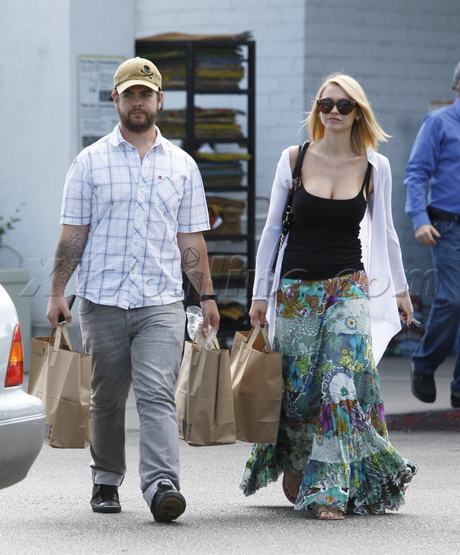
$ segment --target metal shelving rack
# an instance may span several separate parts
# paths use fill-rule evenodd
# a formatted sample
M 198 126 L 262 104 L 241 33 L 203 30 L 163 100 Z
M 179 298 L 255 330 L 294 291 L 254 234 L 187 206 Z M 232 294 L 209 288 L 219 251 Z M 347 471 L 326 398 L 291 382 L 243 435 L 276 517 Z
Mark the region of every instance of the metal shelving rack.
M 252 292 L 255 256 L 255 88 L 255 41 L 249 40 L 148 40 L 142 39 L 136 42 L 136 55 L 149 58 L 162 70 L 155 58 L 154 51 L 177 51 L 184 52 L 186 73 L 185 89 L 172 88 L 171 90 L 182 90 L 185 94 L 185 135 L 182 146 L 193 157 L 198 145 L 209 142 L 215 144 L 236 143 L 250 155 L 250 159 L 246 162 L 246 184 L 239 186 L 228 186 L 206 187 L 206 193 L 238 193 L 240 197 L 244 195 L 246 222 L 246 231 L 238 234 L 204 234 L 208 244 L 208 253 L 210 257 L 222 254 L 222 245 L 227 244 L 225 253 L 246 256 L 246 275 L 244 286 L 244 299 L 240 299 L 245 309 L 245 315 L 236 321 L 223 317 L 221 321 L 221 332 L 231 333 L 236 329 L 249 329 L 249 322 L 247 314 Z M 246 135 L 242 138 L 197 138 L 195 132 L 195 112 L 197 95 L 220 95 L 224 96 L 235 95 L 246 97 Z M 197 83 L 196 69 L 197 65 L 197 51 L 204 48 L 228 49 L 236 46 L 241 48 L 244 53 L 241 61 L 246 69 L 243 88 L 235 87 L 216 88 L 200 87 Z M 228 288 L 224 292 L 217 286 L 220 302 L 227 300 Z M 230 251 L 233 245 L 235 247 L 234 252 Z M 169 90 L 165 88 L 165 95 Z

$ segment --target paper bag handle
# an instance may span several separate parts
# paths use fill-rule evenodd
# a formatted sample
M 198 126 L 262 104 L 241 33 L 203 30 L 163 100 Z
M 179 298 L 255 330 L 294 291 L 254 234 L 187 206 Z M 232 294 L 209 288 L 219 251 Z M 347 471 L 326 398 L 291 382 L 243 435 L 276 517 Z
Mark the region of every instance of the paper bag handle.
M 246 339 L 243 341 L 241 350 L 240 359 L 244 362 L 253 346 L 254 343 L 259 333 L 261 333 L 265 343 L 265 347 L 264 352 L 270 352 L 271 350 L 267 332 L 265 327 L 262 327 L 257 323 L 251 330 Z
M 199 357 L 203 349 L 204 344 L 206 339 L 206 337 L 201 330 L 198 330 L 192 342 L 197 348 L 194 359 L 191 364 L 196 365 L 198 362 Z M 212 341 L 212 349 L 221 349 L 218 342 L 217 337 L 214 337 Z
M 62 339 L 63 339 L 71 351 L 76 351 L 72 346 L 68 332 L 66 323 L 62 323 L 58 325 L 56 330 L 52 330 L 50 338 L 50 346 L 54 336 L 54 341 L 53 350 L 50 362 L 50 366 L 54 366 L 56 362 L 58 354 Z

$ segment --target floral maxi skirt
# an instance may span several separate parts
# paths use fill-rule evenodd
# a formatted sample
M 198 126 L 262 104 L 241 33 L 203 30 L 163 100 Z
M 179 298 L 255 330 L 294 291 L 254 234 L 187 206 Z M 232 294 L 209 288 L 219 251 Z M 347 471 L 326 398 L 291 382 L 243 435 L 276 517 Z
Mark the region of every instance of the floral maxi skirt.
M 383 401 L 381 396 L 379 375 L 372 356 L 370 329 L 368 286 L 365 271 L 321 281 L 282 280 L 277 293 L 277 301 L 274 348 L 283 354 L 283 396 L 281 422 L 276 444 L 254 444 L 240 485 L 247 496 L 277 479 L 286 468 L 296 474 L 300 483 L 295 509 L 310 509 L 317 505 L 326 505 L 340 510 L 361 514 L 382 514 L 387 509 L 397 509 L 404 501 L 404 490 L 417 471 L 417 465 L 402 458 L 392 446 L 388 438 Z

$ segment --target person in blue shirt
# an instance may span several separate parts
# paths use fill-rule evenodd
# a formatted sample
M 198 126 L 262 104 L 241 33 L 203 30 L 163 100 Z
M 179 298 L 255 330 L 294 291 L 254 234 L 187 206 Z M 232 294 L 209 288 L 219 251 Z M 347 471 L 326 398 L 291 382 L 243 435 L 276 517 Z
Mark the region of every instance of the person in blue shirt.
M 433 266 L 436 278 L 436 297 L 431 307 L 424 336 L 412 355 L 411 372 L 411 392 L 421 401 L 432 404 L 436 399 L 435 371 L 454 347 L 460 324 L 460 286 L 459 282 L 460 268 L 460 61 L 454 70 L 453 87 L 458 95 L 453 104 L 431 112 L 424 119 L 414 143 L 406 169 L 404 184 L 407 190 L 406 213 L 412 218 L 417 242 L 431 247 Z M 451 387 L 451 406 L 460 409 L 460 350 L 457 355 Z M 429 194 L 426 198 L 426 187 L 429 183 Z

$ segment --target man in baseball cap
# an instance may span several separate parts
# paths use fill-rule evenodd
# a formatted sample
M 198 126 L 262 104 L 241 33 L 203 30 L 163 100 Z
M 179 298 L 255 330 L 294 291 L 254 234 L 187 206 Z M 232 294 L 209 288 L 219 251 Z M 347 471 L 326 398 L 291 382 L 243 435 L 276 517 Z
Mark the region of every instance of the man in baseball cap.
M 430 247 L 436 284 L 436 297 L 432 304 L 424 335 L 412 356 L 411 375 L 412 394 L 425 403 L 435 403 L 436 397 L 435 372 L 455 346 L 460 324 L 460 290 L 457 277 L 460 273 L 460 261 L 458 255 L 460 248 L 460 61 L 454 69 L 452 88 L 457 91 L 457 97 L 452 104 L 431 112 L 424 119 L 414 143 L 406 170 L 405 185 L 407 189 L 406 212 L 412 218 L 416 238 L 419 243 Z M 460 352 L 458 348 L 451 387 L 451 407 L 460 409 Z M 427 204 L 426 186 L 428 182 L 430 191 Z
M 139 468 L 142 494 L 155 520 L 163 522 L 177 519 L 186 509 L 185 497 L 180 493 L 178 431 L 174 391 L 183 351 L 185 320 L 182 269 L 200 296 L 204 334 L 211 327 L 219 329 L 219 316 L 209 268 L 206 245 L 202 232 L 210 228 L 204 188 L 197 164 L 189 154 L 162 136 L 155 120 L 163 100 L 161 75 L 153 63 L 147 59 L 133 58 L 121 64 L 115 74 L 112 96 L 120 121 L 112 132 L 86 148 L 78 155 L 67 175 L 62 206 L 61 227 L 47 316 L 54 330 L 62 313 L 68 323 L 72 317 L 63 292 L 76 266 L 69 261 L 78 260 L 77 293 L 80 298 L 80 322 L 85 352 L 91 353 L 93 362 L 91 403 L 92 425 L 91 463 L 93 487 L 90 505 L 94 513 L 120 513 L 121 505 L 118 491 L 126 472 L 125 439 L 125 415 L 127 398 L 132 383 L 140 419 Z
M 156 140 L 158 129 L 155 124 L 158 112 L 161 108 L 164 95 L 162 91 L 162 77 L 156 66 L 148 59 L 137 57 L 125 61 L 118 68 L 114 76 L 114 89 L 112 95 L 114 105 L 118 112 L 120 120 L 120 132 L 127 141 L 134 145 L 139 140 L 145 143 L 139 152 L 141 158 Z M 152 134 L 143 134 L 151 129 Z
M 138 57 L 127 60 L 119 66 L 114 76 L 114 89 L 120 94 L 133 85 L 143 85 L 147 86 L 155 91 L 161 91 L 162 87 L 162 77 L 156 66 L 149 60 Z

